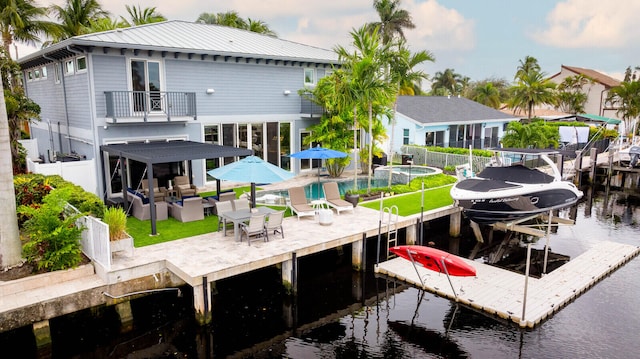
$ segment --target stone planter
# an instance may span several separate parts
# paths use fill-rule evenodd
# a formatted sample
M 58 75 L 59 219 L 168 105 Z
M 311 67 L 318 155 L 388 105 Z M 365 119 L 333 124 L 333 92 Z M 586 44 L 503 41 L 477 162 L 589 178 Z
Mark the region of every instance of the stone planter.
M 345 194 L 345 200 L 349 202 L 354 206 L 352 207 L 356 207 L 359 201 L 360 196 L 358 195 L 360 194 Z
M 129 237 L 122 239 L 121 239 L 114 241 L 110 241 L 110 246 L 111 252 L 112 254 L 116 252 L 126 252 L 128 256 L 133 256 L 134 247 L 133 243 L 133 239 L 130 235 Z

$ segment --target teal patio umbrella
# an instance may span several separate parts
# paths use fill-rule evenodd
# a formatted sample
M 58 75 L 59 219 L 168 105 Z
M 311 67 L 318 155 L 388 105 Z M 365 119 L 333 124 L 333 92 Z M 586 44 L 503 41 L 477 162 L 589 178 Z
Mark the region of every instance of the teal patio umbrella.
M 274 183 L 286 180 L 294 177 L 293 173 L 267 162 L 256 156 L 248 156 L 240 160 L 206 172 L 217 180 L 224 180 L 236 182 L 251 182 L 251 205 L 255 208 L 255 183 Z
M 317 146 L 298 152 L 288 155 L 293 158 L 304 159 L 320 159 L 318 160 L 337 158 L 342 158 L 347 157 L 347 154 L 343 152 L 331 149 L 320 147 L 318 144 Z M 317 192 L 319 196 L 320 190 L 320 167 L 318 167 L 318 190 Z

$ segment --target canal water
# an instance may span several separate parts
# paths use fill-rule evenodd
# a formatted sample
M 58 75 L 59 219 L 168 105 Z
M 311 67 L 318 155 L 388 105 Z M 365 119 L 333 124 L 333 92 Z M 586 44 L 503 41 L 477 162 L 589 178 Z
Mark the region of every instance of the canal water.
M 350 249 L 300 259 L 298 296 L 294 301 L 282 293 L 278 269 L 272 268 L 218 282 L 213 294 L 213 324 L 200 328 L 193 322 L 192 295 L 186 287 L 180 292 L 163 292 L 132 301 L 133 327 L 122 329 L 114 308 L 107 307 L 84 311 L 51 321 L 53 344 L 50 352 L 36 351 L 30 327 L 0 334 L 0 345 L 5 353 L 21 353 L 14 357 L 89 358 L 385 358 L 636 358 L 640 350 L 640 257 L 632 260 L 590 289 L 535 329 L 526 330 L 456 305 L 448 300 L 373 276 L 371 268 L 375 255 L 375 240 L 367 246 L 368 270 L 365 274 L 354 273 L 350 267 Z M 575 217 L 576 226 L 559 226 L 550 236 L 550 248 L 554 253 L 576 257 L 599 241 L 616 241 L 640 246 L 640 208 L 637 194 L 587 190 L 583 201 L 571 210 L 563 211 L 561 215 Z M 432 223 L 426 233 L 426 239 L 440 244 L 446 242 L 447 221 Z M 461 252 L 469 251 L 474 242 L 471 232 L 465 229 L 460 245 Z M 533 248 L 543 249 L 544 241 L 540 239 Z

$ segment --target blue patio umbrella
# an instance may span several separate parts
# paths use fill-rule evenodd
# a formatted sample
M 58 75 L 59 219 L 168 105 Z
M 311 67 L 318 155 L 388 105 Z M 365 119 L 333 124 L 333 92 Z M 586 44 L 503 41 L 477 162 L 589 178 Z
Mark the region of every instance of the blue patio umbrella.
M 343 158 L 348 156 L 346 153 L 339 151 L 322 147 L 318 146 L 314 147 L 298 152 L 288 155 L 293 158 L 304 159 L 316 159 L 323 160 L 321 159 Z M 320 167 L 318 167 L 318 196 L 320 192 Z
M 258 157 L 254 156 L 248 156 L 240 160 L 206 172 L 217 180 L 224 180 L 236 182 L 251 182 L 251 201 L 252 207 L 255 207 L 255 183 L 273 183 L 283 181 L 294 177 L 294 174 L 270 163 L 265 161 Z

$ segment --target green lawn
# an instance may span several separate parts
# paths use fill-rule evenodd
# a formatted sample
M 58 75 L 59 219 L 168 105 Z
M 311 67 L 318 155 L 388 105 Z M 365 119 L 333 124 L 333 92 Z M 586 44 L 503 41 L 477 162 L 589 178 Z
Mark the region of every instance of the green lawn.
M 130 215 L 127 220 L 127 231 L 134 239 L 135 248 L 208 233 L 218 231 L 218 216 L 207 216 L 202 220 L 183 223 L 171 217 L 166 220 L 156 222 L 156 229 L 157 235 L 151 237 L 151 221 L 141 221 Z M 421 212 L 421 191 L 406 194 L 386 197 L 383 202 L 383 207 L 389 207 L 396 205 L 401 216 L 405 216 Z M 424 190 L 424 211 L 451 205 L 453 201 L 449 193 L 452 184 Z M 361 202 L 359 205 L 376 210 L 380 209 L 380 200 Z M 234 190 L 238 196 L 245 192 L 250 192 L 250 187 L 241 187 Z M 203 197 L 214 195 L 216 191 L 199 194 Z M 293 214 L 287 209 L 284 216 L 288 217 Z M 274 209 L 280 210 L 284 207 L 273 206 Z
M 421 212 L 421 192 L 414 192 L 412 193 L 406 194 L 383 198 L 383 207 L 389 207 L 396 205 L 398 208 L 398 215 L 405 216 Z M 435 209 L 453 204 L 453 200 L 450 195 L 450 189 L 452 185 L 443 186 L 431 189 L 425 189 L 424 194 L 424 211 Z M 378 210 L 380 209 L 380 199 L 359 204 L 362 206 L 373 209 Z

